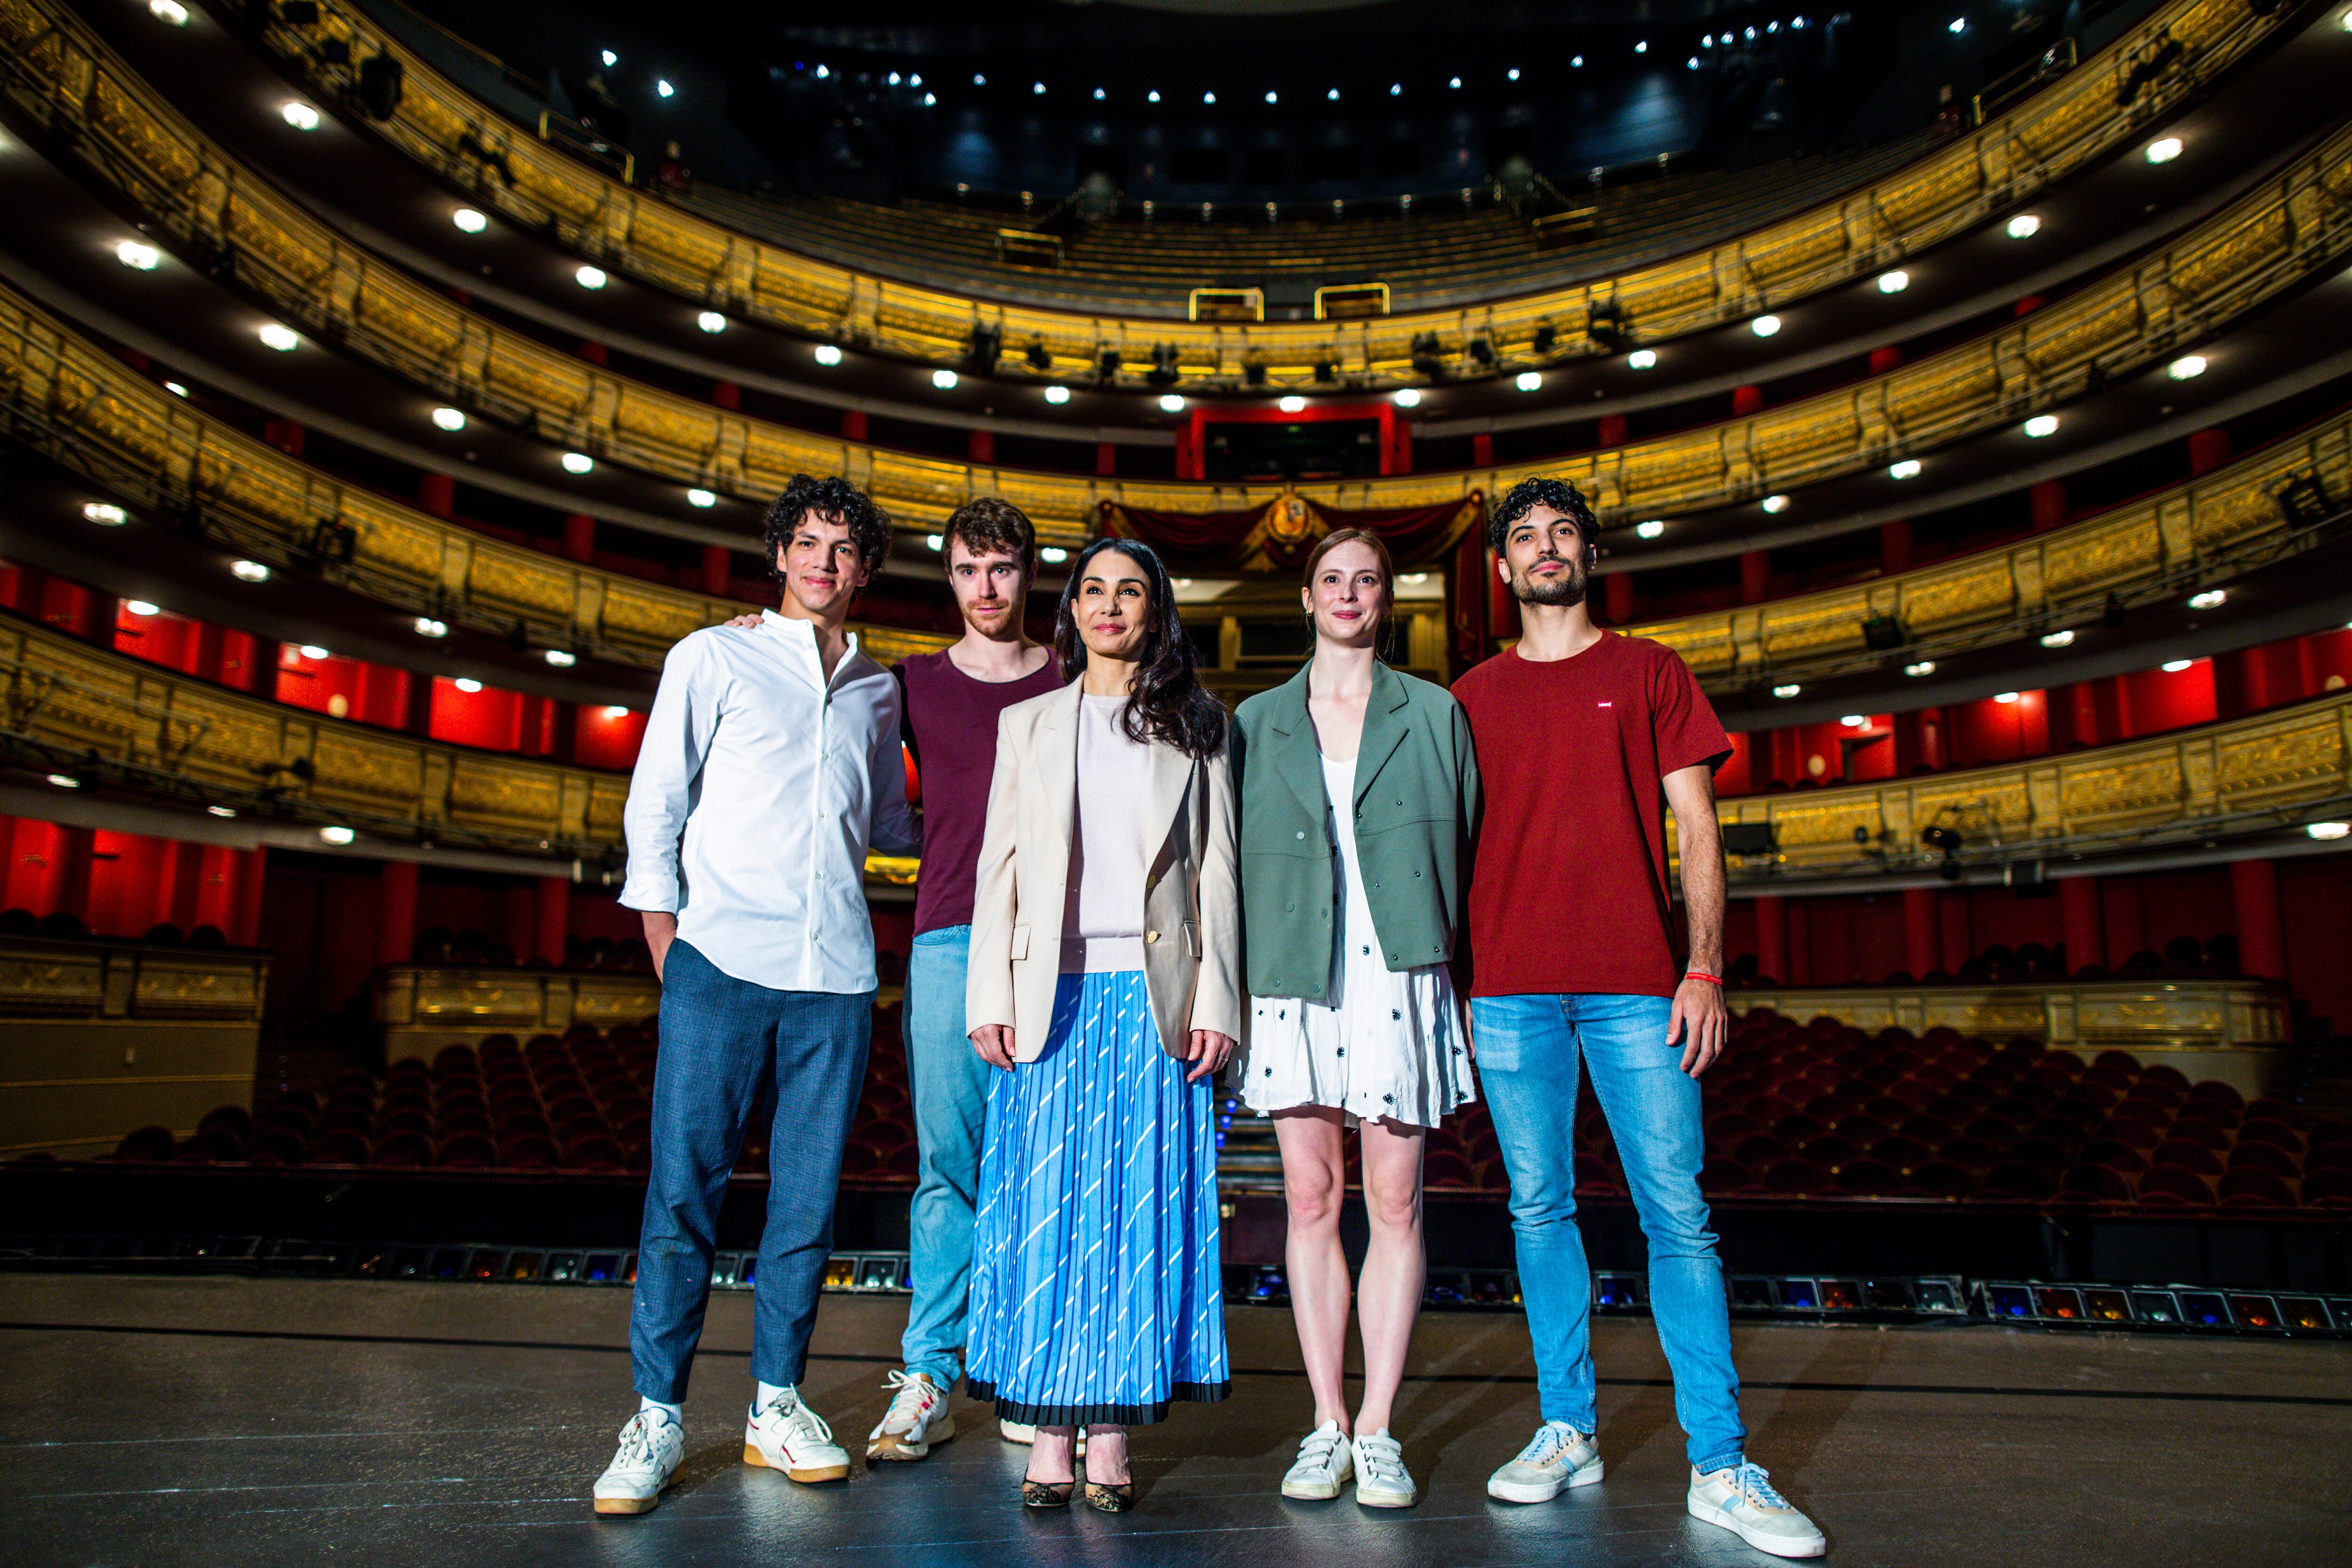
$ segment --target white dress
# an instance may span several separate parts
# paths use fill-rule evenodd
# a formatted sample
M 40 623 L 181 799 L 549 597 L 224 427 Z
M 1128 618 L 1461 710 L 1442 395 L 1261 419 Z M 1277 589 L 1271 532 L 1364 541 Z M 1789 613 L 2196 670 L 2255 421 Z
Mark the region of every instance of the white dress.
M 1384 1118 L 1416 1126 L 1436 1126 L 1446 1113 L 1475 1097 L 1448 968 L 1443 963 L 1391 972 L 1381 956 L 1363 885 L 1352 824 L 1355 762 L 1320 759 L 1326 791 L 1327 827 L 1340 851 L 1333 865 L 1344 922 L 1324 1002 L 1288 997 L 1252 997 L 1249 1038 L 1239 1087 L 1242 1101 L 1260 1115 L 1307 1105 L 1338 1108 L 1346 1112 L 1348 1124 Z

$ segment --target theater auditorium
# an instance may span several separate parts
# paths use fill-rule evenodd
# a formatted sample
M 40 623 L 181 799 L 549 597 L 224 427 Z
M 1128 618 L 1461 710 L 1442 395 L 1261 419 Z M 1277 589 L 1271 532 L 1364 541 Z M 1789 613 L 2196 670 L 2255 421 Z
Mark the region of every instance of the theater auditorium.
M 1929 0 L 1410 5 L 1403 0 L 1034 0 L 653 7 L 608 0 L 0 0 L 0 1418 L 5 1535 L 23 1563 L 786 1562 L 1764 1563 L 1752 1519 L 1798 1515 L 1849 1563 L 2284 1563 L 2352 1555 L 2352 12 L 2342 0 Z M 1383 1450 L 1340 1427 L 1360 1496 L 1293 1487 L 1324 1399 L 1301 1356 L 1330 1285 L 1300 1274 L 1300 1153 L 1242 1082 L 1264 1016 L 1199 1096 L 1221 1397 L 1133 1425 L 1130 1480 L 1040 1501 L 1053 1418 L 954 1376 L 902 1443 L 935 1168 L 927 952 L 954 757 L 916 744 L 911 673 L 863 788 L 925 815 L 919 855 L 811 798 L 762 847 L 847 834 L 860 1033 L 841 1130 L 780 1064 L 712 1174 L 707 1310 L 691 1400 L 646 1384 L 653 1217 L 696 1039 L 641 885 L 647 756 L 675 743 L 673 651 L 797 615 L 768 514 L 798 475 L 855 486 L 889 526 L 841 626 L 878 669 L 963 668 L 967 506 L 1009 502 L 1034 531 L 1006 646 L 1053 645 L 1081 561 L 1160 562 L 1180 653 L 1225 710 L 1305 700 L 1330 634 L 1300 584 L 1334 535 L 1380 567 L 1379 677 L 1431 693 L 1532 661 L 1558 606 L 1512 574 L 1506 500 L 1557 479 L 1590 503 L 1590 623 L 1680 662 L 1728 737 L 1696 819 L 1640 780 L 1676 980 L 1728 1017 L 1690 1116 L 1747 1442 L 1722 1518 L 1705 1518 L 1674 1268 L 1653 1259 L 1654 1136 L 1589 1079 L 1553 1137 L 1582 1240 L 1596 1420 L 1570 1419 L 1538 1358 L 1529 1165 L 1496 1065 L 1416 1139 L 1423 1274 Z M 769 1410 L 774 1226 L 830 1205 L 798 1408 L 824 1417 L 846 1474 L 785 1462 L 732 1425 Z M 1371 1297 L 1396 1197 L 1371 1108 L 1334 1142 L 1338 1243 Z M 1489 830 L 1466 853 L 1577 900 L 1593 801 L 1561 782 L 1557 862 Z M 1606 1458 L 1537 1503 L 1504 1495 L 1550 1432 Z M 1249 944 L 1263 941 L 1246 772 L 1237 841 Z M 1088 1483 L 1126 1450 L 1097 1432 L 1070 1460 Z M 1339 1284 L 1349 1386 L 1369 1369 Z M 1478 745 L 1490 807 L 1514 759 Z M 613 1491 L 634 1439 L 654 1481 Z

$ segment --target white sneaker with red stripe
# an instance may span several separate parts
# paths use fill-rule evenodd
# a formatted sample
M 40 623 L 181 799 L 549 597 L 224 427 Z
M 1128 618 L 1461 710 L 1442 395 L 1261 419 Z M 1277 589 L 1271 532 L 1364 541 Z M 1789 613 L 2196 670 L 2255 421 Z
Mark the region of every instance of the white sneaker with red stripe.
M 650 1511 L 657 1505 L 661 1492 L 672 1483 L 684 1456 L 681 1426 L 658 1410 L 643 1409 L 620 1430 L 616 1455 L 594 1484 L 592 1494 L 595 1513 L 609 1515 L 635 1515 Z
M 780 1469 L 793 1481 L 810 1483 L 845 1479 L 850 1467 L 849 1454 L 835 1443 L 829 1426 L 824 1419 L 800 1401 L 795 1387 L 786 1386 L 765 1407 L 752 1406 L 747 1421 L 743 1461 L 748 1465 Z

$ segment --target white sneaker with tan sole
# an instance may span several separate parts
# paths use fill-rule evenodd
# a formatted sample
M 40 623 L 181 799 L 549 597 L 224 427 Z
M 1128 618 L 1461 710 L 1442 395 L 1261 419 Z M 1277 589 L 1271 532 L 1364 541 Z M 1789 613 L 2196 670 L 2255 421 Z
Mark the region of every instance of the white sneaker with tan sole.
M 764 1408 L 753 1406 L 747 1420 L 743 1463 L 782 1470 L 793 1481 L 813 1483 L 845 1479 L 849 1470 L 849 1454 L 835 1443 L 828 1424 L 801 1401 L 794 1387 L 783 1387 Z
M 1811 1558 L 1825 1554 L 1825 1537 L 1808 1517 L 1787 1502 L 1771 1485 L 1765 1468 L 1748 1462 L 1702 1476 L 1694 1467 L 1686 1503 L 1690 1516 L 1733 1531 L 1756 1550 L 1788 1558 Z
M 1369 1435 L 1357 1435 L 1351 1447 L 1356 1479 L 1356 1500 L 1360 1506 L 1380 1508 L 1410 1508 L 1417 1503 L 1417 1488 L 1403 1462 L 1398 1443 L 1384 1426 Z
M 1335 1499 L 1353 1476 L 1353 1460 L 1349 1438 L 1339 1430 L 1335 1420 L 1326 1420 L 1302 1441 L 1297 1459 L 1282 1479 L 1280 1489 L 1283 1497 L 1302 1500 L 1326 1500 Z
M 1516 1503 L 1538 1503 L 1549 1500 L 1565 1489 L 1598 1483 L 1603 1477 L 1603 1466 L 1591 1435 L 1580 1432 L 1565 1422 L 1547 1422 L 1517 1456 L 1493 1473 L 1486 1487 L 1489 1497 Z
M 659 1411 L 643 1409 L 620 1430 L 616 1455 L 595 1482 L 592 1492 L 594 1512 L 604 1515 L 635 1515 L 651 1511 L 658 1503 L 661 1492 L 672 1483 L 684 1456 L 682 1428 Z
M 866 1452 L 869 1463 L 880 1461 L 915 1461 L 926 1458 L 932 1447 L 953 1437 L 955 1429 L 948 1394 L 926 1373 L 909 1373 L 895 1370 L 888 1373 L 887 1385 L 896 1390 L 891 1405 L 881 1422 L 870 1432 Z

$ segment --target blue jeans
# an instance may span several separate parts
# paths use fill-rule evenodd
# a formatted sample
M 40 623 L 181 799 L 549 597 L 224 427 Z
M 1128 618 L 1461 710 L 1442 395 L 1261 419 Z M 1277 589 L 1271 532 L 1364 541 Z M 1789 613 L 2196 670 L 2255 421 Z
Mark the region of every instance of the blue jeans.
M 1648 1247 L 1650 1298 L 1654 1322 L 1674 1377 L 1676 1413 L 1692 1462 L 1706 1473 L 1742 1460 L 1744 1438 L 1730 1343 L 1725 1278 L 1698 1178 L 1704 1159 L 1700 1086 L 1679 1068 L 1682 1046 L 1664 1043 L 1671 1005 L 1664 997 L 1610 994 L 1524 994 L 1473 999 L 1475 1058 L 1508 1177 L 1520 1286 L 1535 1353 L 1542 1415 L 1590 1433 L 1597 1422 L 1595 1373 L 1590 1348 L 1591 1274 L 1575 1216 L 1574 1132 L 1580 1057 L 1612 1132 Z
M 958 1352 L 965 1346 L 973 1227 L 992 1068 L 978 1056 L 965 1032 L 965 993 L 971 927 L 961 925 L 922 932 L 912 942 L 908 973 L 904 1030 L 919 1148 L 919 1183 L 909 1210 L 913 1300 L 901 1349 L 908 1373 L 928 1373 L 941 1390 L 953 1390 L 961 1369 Z
M 668 1404 L 683 1401 L 707 1307 L 718 1215 L 751 1115 L 771 1087 L 776 1101 L 769 1142 L 770 1194 L 754 1279 L 752 1374 L 757 1381 L 789 1385 L 801 1382 L 824 1265 L 832 1248 L 833 1221 L 844 1151 L 866 1067 L 873 994 L 775 991 L 729 976 L 686 942 L 677 941 L 665 958 L 650 1138 L 650 1164 L 629 1336 L 635 1389 L 642 1396 Z

